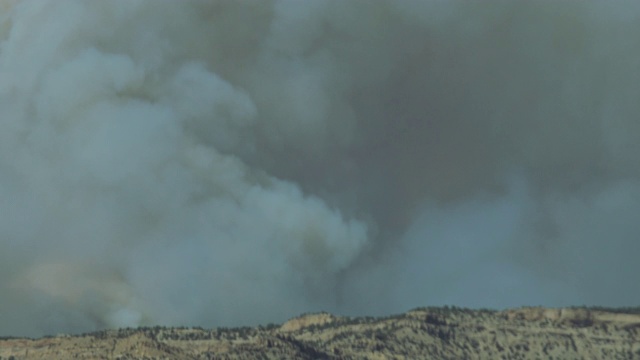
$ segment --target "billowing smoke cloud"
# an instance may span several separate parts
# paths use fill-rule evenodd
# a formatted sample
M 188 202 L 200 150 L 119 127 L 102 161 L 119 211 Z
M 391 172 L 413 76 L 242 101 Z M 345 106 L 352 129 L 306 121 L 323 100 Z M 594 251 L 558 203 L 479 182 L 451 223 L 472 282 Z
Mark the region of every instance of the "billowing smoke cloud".
M 631 34 L 639 32 L 640 6 L 632 2 L 516 2 L 277 0 L 270 1 L 70 0 L 0 0 L 0 334 L 33 335 L 152 324 L 222 326 L 281 321 L 300 312 L 324 310 L 355 315 L 399 312 L 415 306 L 447 304 L 496 307 L 544 304 L 633 305 L 640 296 L 637 284 L 640 224 L 640 130 L 638 97 L 640 45 Z

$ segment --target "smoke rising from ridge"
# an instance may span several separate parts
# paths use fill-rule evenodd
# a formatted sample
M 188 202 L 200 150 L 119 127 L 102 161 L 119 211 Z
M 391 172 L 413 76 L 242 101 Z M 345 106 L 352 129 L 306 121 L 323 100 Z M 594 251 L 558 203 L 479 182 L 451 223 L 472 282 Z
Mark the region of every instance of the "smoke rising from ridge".
M 632 2 L 563 2 L 347 1 L 0 0 L 0 245 L 0 335 L 35 335 L 147 324 L 225 326 L 281 321 L 300 312 L 324 310 L 347 314 L 400 312 L 414 306 L 446 304 L 495 307 L 544 304 L 637 305 L 640 289 L 636 284 L 640 202 L 639 45 L 631 35 L 639 31 L 640 6 Z

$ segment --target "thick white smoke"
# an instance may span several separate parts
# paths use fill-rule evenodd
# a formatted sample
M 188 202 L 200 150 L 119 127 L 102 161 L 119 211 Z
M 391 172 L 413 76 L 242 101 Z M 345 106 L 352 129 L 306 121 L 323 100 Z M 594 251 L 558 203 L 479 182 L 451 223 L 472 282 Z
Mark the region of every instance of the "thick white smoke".
M 632 2 L 517 2 L 278 0 L 108 0 L 0 0 L 0 335 L 36 335 L 148 324 L 222 326 L 281 321 L 300 312 L 322 310 L 353 314 L 398 312 L 420 305 L 447 304 L 496 307 L 535 304 L 631 305 L 640 295 L 635 282 L 640 229 L 634 216 L 640 212 L 640 123 L 637 119 L 640 45 L 631 35 L 639 30 L 640 7 Z

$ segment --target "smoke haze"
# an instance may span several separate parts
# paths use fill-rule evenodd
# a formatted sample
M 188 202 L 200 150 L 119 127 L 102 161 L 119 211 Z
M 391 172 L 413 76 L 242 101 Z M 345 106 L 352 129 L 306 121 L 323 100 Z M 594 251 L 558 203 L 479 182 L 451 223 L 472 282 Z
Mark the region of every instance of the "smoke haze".
M 325 310 L 346 315 L 386 314 L 424 305 L 453 305 L 496 308 L 527 305 L 639 305 L 640 235 L 640 60 L 640 5 L 631 1 L 489 1 L 187 0 L 0 0 L 0 335 L 40 335 L 152 324 L 216 327 L 278 322 L 303 312 Z

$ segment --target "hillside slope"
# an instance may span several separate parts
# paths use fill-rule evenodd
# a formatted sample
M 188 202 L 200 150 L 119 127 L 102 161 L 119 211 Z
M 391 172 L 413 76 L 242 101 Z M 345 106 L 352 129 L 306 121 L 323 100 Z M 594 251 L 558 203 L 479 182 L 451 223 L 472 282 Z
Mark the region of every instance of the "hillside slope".
M 283 359 L 422 359 L 426 358 L 455 359 L 640 359 L 640 313 L 601 309 L 569 308 L 560 309 L 526 308 L 502 311 L 476 310 L 453 308 L 420 308 L 398 315 L 380 318 L 355 318 L 339 317 L 324 313 L 302 315 L 278 326 L 208 330 L 197 328 L 166 328 L 162 327 L 110 330 L 75 336 L 64 335 L 37 339 L 13 338 L 0 339 L 0 359 L 67 359 L 71 358 L 94 359 Z

